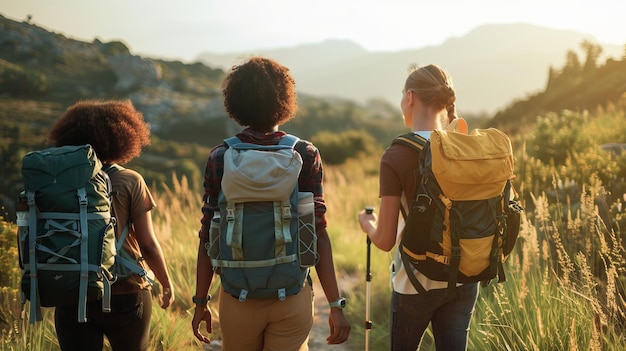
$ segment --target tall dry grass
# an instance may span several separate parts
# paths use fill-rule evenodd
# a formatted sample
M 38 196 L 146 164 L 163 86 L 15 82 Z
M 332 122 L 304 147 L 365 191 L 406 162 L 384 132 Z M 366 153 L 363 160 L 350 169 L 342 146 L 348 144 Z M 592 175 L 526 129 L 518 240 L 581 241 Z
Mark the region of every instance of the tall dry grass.
M 544 194 L 531 198 L 535 209 L 525 217 L 516 249 L 506 262 L 507 282 L 482 288 L 470 331 L 469 350 L 621 350 L 626 343 L 624 329 L 626 322 L 624 249 L 619 234 L 606 227 L 598 217 L 592 194 L 598 189 L 590 187 L 581 190 L 581 199 L 562 199 L 557 203 L 549 203 Z M 166 311 L 154 306 L 151 331 L 151 348 L 155 350 L 202 350 L 190 331 L 192 310 L 191 297 L 194 292 L 201 194 L 197 187 L 175 177 L 174 186 L 154 193 L 158 205 L 153 214 L 155 229 L 164 250 L 176 293 L 176 303 Z M 346 312 L 353 326 L 349 344 L 354 350 L 363 349 L 365 337 L 365 286 L 366 240 L 357 223 L 356 215 L 365 205 L 378 206 L 378 154 L 366 159 L 352 160 L 341 166 L 326 167 L 325 180 L 329 228 L 338 276 L 351 278 L 341 280 L 343 293 L 349 302 Z M 0 324 L 2 332 L 0 350 L 51 350 L 57 348 L 52 312 L 46 309 L 43 323 L 30 325 L 20 317 L 21 308 L 17 284 L 19 277 L 17 259 L 10 249 L 0 257 L 0 267 L 9 267 L 13 275 L 8 284 L 0 288 Z M 372 247 L 371 318 L 373 322 L 370 337 L 370 350 L 387 350 L 389 336 L 388 306 L 391 290 L 389 282 L 389 266 L 392 256 Z M 2 221 L 1 237 L 14 243 L 15 225 Z M 424 339 L 424 349 L 432 349 L 432 337 L 429 330 Z M 219 338 L 219 324 L 215 321 L 213 338 Z

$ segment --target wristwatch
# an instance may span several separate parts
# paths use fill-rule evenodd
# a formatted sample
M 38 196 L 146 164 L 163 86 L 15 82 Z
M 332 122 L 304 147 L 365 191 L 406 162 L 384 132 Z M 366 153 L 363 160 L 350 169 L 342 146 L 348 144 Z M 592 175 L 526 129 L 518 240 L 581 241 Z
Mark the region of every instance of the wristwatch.
M 329 307 L 333 308 L 337 308 L 341 309 L 345 308 L 346 304 L 347 303 L 345 298 L 344 297 L 340 297 L 337 301 L 329 303 Z
M 195 296 L 192 297 L 192 302 L 197 305 L 204 305 L 208 303 L 211 299 L 211 295 L 206 296 L 208 297 L 202 298 L 198 298 Z

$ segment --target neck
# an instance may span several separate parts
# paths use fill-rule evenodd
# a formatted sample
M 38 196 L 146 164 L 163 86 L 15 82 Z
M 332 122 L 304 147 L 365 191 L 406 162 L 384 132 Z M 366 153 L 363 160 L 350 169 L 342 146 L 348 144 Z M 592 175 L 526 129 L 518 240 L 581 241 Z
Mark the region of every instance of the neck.
M 442 113 L 446 110 L 437 111 L 431 108 L 427 109 L 418 110 L 414 111 L 412 118 L 412 127 L 411 125 L 413 131 L 423 131 L 438 130 L 442 129 Z

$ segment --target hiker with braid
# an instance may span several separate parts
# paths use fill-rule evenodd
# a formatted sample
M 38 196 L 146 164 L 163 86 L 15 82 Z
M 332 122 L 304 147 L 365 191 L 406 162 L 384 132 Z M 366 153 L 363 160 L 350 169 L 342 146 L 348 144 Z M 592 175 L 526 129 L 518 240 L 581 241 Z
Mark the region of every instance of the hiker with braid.
M 145 263 L 150 268 L 161 285 L 162 293 L 159 297 L 159 306 L 165 310 L 174 302 L 174 292 L 162 250 L 154 231 L 150 212 L 156 205 L 143 177 L 136 171 L 119 166 L 140 155 L 142 148 L 150 143 L 150 130 L 141 113 L 134 108 L 130 101 L 100 101 L 93 100 L 79 102 L 69 107 L 53 126 L 49 133 L 49 140 L 57 146 L 91 144 L 105 169 L 115 167 L 116 171 L 109 174 L 113 191 L 112 202 L 117 224 L 115 236 L 120 237 L 122 229 L 128 223 L 128 232 L 122 247 L 145 268 Z M 87 323 L 77 323 L 77 305 L 55 307 L 55 326 L 60 346 L 63 351 L 100 351 L 103 347 L 103 339 L 105 335 L 113 350 L 148 350 L 152 300 L 150 283 L 136 274 L 131 274 L 127 279 L 119 279 L 111 287 L 111 312 L 102 312 L 101 301 L 90 302 L 87 306 Z
M 444 295 L 449 282 L 431 280 L 411 266 L 406 267 L 401 260 L 399 250 L 395 251 L 391 277 L 393 289 L 390 306 L 390 326 L 391 350 L 398 351 L 417 350 L 427 327 L 431 324 L 437 350 L 466 350 L 469 327 L 478 294 L 478 283 L 457 284 L 455 298 L 446 302 Z M 387 252 L 396 247 L 399 242 L 404 223 L 399 223 L 401 208 L 408 214 L 408 205 L 416 194 L 418 181 L 413 177 L 419 161 L 419 153 L 405 145 L 394 144 L 386 149 L 380 160 L 380 204 L 378 213 L 370 214 L 365 211 L 361 212 L 358 217 L 361 228 L 378 248 Z M 441 68 L 433 64 L 416 68 L 411 71 L 404 84 L 400 105 L 405 125 L 415 133 L 428 140 L 433 129 L 445 130 L 456 117 L 455 104 L 456 96 L 450 76 Z M 426 291 L 420 294 L 410 280 L 408 274 L 415 275 Z

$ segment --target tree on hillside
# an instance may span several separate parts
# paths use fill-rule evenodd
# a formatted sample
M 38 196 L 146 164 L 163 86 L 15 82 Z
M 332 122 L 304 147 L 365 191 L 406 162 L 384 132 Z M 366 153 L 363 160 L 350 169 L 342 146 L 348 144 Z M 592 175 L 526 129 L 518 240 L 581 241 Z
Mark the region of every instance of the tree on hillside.
M 582 71 L 584 75 L 588 75 L 592 74 L 596 71 L 597 67 L 597 62 L 599 58 L 603 51 L 603 48 L 599 45 L 592 42 L 588 40 L 582 41 L 581 47 L 586 54 L 586 58 L 584 66 Z
M 502 129 L 510 133 L 526 130 L 528 125 L 538 116 L 553 112 L 557 113 L 563 110 L 582 111 L 586 110 L 590 111 L 617 103 L 626 91 L 626 44 L 624 57 L 619 60 L 609 59 L 603 64 L 597 63 L 603 50 L 600 46 L 589 41 L 580 44 L 586 56 L 583 64 L 576 52 L 571 50 L 567 52 L 565 65 L 561 69 L 550 67 L 548 73 L 548 81 L 544 91 L 513 102 L 504 109 L 496 113 L 492 120 L 491 125 Z

